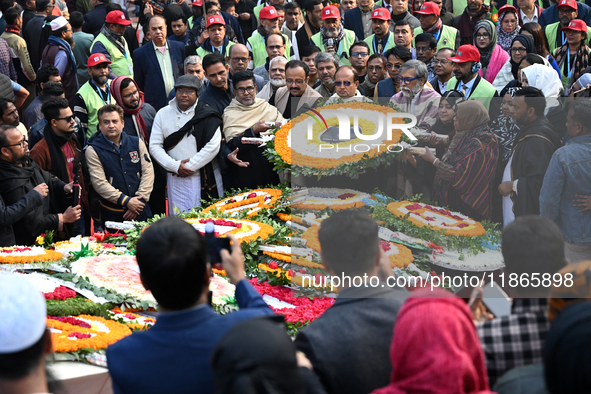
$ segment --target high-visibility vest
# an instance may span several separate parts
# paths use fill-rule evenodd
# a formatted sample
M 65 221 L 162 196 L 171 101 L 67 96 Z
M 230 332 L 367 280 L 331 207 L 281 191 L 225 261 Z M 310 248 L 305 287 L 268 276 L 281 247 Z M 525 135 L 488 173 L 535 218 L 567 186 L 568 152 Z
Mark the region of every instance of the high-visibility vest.
M 90 49 L 91 53 L 94 46 L 97 42 L 101 42 L 110 54 L 111 68 L 114 74 L 118 76 L 128 76 L 133 78 L 133 61 L 126 41 L 123 39 L 126 53 L 124 55 L 103 33 L 99 33 L 93 42 Z
M 266 60 L 268 56 L 266 50 L 266 45 L 264 37 L 257 32 L 252 35 L 247 41 L 249 43 L 252 50 L 253 63 L 255 68 L 262 65 L 266 63 Z M 289 38 L 284 34 L 281 33 L 284 38 L 285 38 L 286 44 L 285 58 L 290 60 L 290 56 L 291 46 Z
M 557 34 L 560 23 L 561 22 L 557 22 L 546 26 L 545 33 L 548 42 L 549 52 L 554 55 L 555 50 L 564 44 L 556 42 Z M 587 27 L 587 44 L 591 43 L 591 27 Z
M 87 129 L 86 134 L 89 139 L 97 131 L 98 119 L 97 113 L 99 109 L 103 107 L 105 104 L 100 96 L 96 92 L 92 87 L 88 81 L 78 90 L 78 94 L 82 97 L 86 106 L 88 118 Z M 116 104 L 115 100 L 111 93 L 109 104 Z M 108 81 L 109 87 L 111 83 L 111 80 Z
M 497 91 L 492 84 L 485 80 L 484 78 L 480 77 L 480 80 L 476 88 L 472 87 L 472 89 L 469 93 L 468 99 L 474 99 L 481 102 L 485 107 L 488 111 L 492 99 Z M 460 90 L 461 82 L 454 77 L 452 77 L 447 84 L 447 90 L 454 90 L 452 89 Z
M 202 59 L 207 55 L 213 53 L 210 51 L 203 48 L 205 47 L 202 46 L 198 48 L 197 48 L 196 52 Z M 225 52 L 224 56 L 227 57 L 229 57 L 229 49 L 233 44 L 234 46 L 234 42 L 230 41 L 229 41 L 227 46 L 226 47 L 224 52 Z
M 372 34 L 372 35 L 368 37 L 364 40 L 368 45 L 370 49 L 370 53 L 369 51 L 370 56 L 374 54 L 377 50 L 377 46 L 374 41 L 375 35 L 376 34 Z M 393 47 L 396 46 L 393 32 L 389 32 L 389 37 L 386 43 L 386 47 L 382 49 L 382 54 L 383 54 L 388 50 Z
M 349 52 L 349 48 L 355 43 L 355 33 L 350 30 L 344 29 L 344 35 L 343 39 L 339 42 L 339 48 L 337 48 L 336 52 L 339 57 L 340 61 L 343 65 L 350 65 L 350 61 L 348 59 Z M 314 44 L 320 48 L 322 52 L 326 51 L 321 35 L 321 31 L 312 36 L 311 40 Z
M 459 34 L 458 30 L 452 27 L 446 25 L 442 25 L 441 33 L 437 42 L 437 50 L 444 48 L 450 48 L 455 50 L 456 40 L 458 34 Z M 414 29 L 414 38 L 419 34 L 423 33 L 422 27 L 418 27 Z M 415 39 L 413 38 L 412 46 L 415 47 Z

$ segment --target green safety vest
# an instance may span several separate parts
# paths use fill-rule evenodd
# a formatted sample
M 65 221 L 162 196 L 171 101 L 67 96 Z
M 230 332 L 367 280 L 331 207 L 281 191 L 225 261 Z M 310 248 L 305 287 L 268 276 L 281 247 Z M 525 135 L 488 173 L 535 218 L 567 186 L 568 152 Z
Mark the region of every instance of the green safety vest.
M 394 38 L 394 34 L 391 32 L 389 32 L 389 38 L 387 41 L 386 46 L 383 50 L 382 54 L 384 53 L 391 48 L 395 47 L 396 46 Z M 368 45 L 370 49 L 369 54 L 372 55 L 375 53 L 374 47 L 378 47 L 374 44 L 374 40 L 375 34 L 372 34 L 372 35 L 368 37 L 364 40 Z
M 350 61 L 348 59 L 349 52 L 349 48 L 355 43 L 356 38 L 354 32 L 350 30 L 344 29 L 344 38 L 340 41 L 338 50 L 336 52 L 339 57 L 340 61 L 343 65 L 350 65 Z M 311 40 L 314 44 L 320 48 L 322 52 L 327 51 L 322 41 L 321 32 L 319 32 L 312 36 Z
M 94 90 L 87 81 L 77 92 L 83 99 L 87 108 L 88 120 L 86 134 L 89 139 L 97 131 L 98 119 L 97 113 L 99 109 L 105 105 L 102 99 Z M 112 94 L 111 93 L 109 104 L 116 104 Z M 112 80 L 108 80 L 108 85 L 110 86 Z
M 490 83 L 481 77 L 479 82 L 475 89 L 470 92 L 469 99 L 474 99 L 481 102 L 485 107 L 488 111 L 492 99 L 497 91 L 495 87 Z M 451 90 L 455 89 L 461 91 L 457 86 L 461 86 L 461 82 L 454 77 L 452 77 L 447 84 L 447 90 Z
M 260 18 L 259 20 L 260 11 L 267 5 L 264 3 L 260 5 L 255 7 L 253 10 L 254 13 L 257 21 L 257 26 L 260 25 Z
M 446 25 L 442 25 L 441 33 L 437 42 L 437 50 L 444 48 L 449 48 L 455 50 L 456 40 L 458 34 L 458 30 L 452 27 Z M 414 38 L 419 34 L 423 33 L 422 27 L 418 27 L 414 29 Z M 415 47 L 415 39 L 413 38 L 412 46 Z
M 108 39 L 104 34 L 100 33 L 93 42 L 90 49 L 91 53 L 96 42 L 101 42 L 109 52 L 111 60 L 111 68 L 114 74 L 118 76 L 128 76 L 133 78 L 133 62 L 129 52 L 129 49 L 126 41 L 124 39 L 126 54 L 124 54 L 111 42 Z
M 545 32 L 548 43 L 550 53 L 553 55 L 556 49 L 562 46 L 562 44 L 558 45 L 556 41 L 557 34 L 560 22 L 557 22 L 546 26 Z M 591 43 L 591 27 L 587 27 L 587 44 Z
M 247 41 L 250 45 L 252 50 L 253 63 L 255 68 L 262 65 L 266 63 L 267 56 L 265 40 L 261 34 L 257 33 L 251 36 Z M 290 57 L 291 48 L 290 39 L 284 34 L 281 35 L 285 38 L 286 44 L 285 58 L 289 61 Z
M 570 83 L 570 78 L 564 75 L 564 71 L 567 65 L 567 61 L 566 60 L 561 63 L 563 64 L 559 66 L 560 70 L 560 75 L 562 83 L 566 90 Z M 571 68 L 575 65 L 574 64 L 570 64 Z M 589 51 L 590 55 L 591 53 L 591 48 Z
M 194 16 L 192 16 L 187 20 L 188 26 L 188 30 L 192 30 L 193 26 L 193 22 Z
M 213 53 L 203 48 L 203 46 L 202 46 L 198 48 L 197 48 L 196 52 L 202 59 L 207 55 Z M 233 44 L 234 46 L 234 42 L 230 41 L 229 42 L 225 49 L 225 56 L 228 57 L 229 57 L 229 49 Z

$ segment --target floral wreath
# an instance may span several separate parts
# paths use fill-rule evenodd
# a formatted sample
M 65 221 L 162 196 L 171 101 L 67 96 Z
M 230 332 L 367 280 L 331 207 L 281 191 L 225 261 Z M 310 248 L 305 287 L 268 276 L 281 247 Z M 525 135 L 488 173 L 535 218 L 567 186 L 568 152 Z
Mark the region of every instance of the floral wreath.
M 124 324 L 133 331 L 142 330 L 146 330 L 152 326 L 153 326 L 156 321 L 155 319 L 139 315 L 138 314 L 126 311 L 122 311 L 120 308 L 116 307 L 110 311 L 111 316 L 113 320 L 118 320 Z
M 123 324 L 113 320 L 107 320 L 101 317 L 86 315 L 82 315 L 74 317 L 70 316 L 64 317 L 47 317 L 47 326 L 51 329 L 53 346 L 55 352 L 74 352 L 86 348 L 91 348 L 96 350 L 105 349 L 110 345 L 131 334 L 130 328 Z
M 232 235 L 241 242 L 246 242 L 257 241 L 258 237 L 264 240 L 274 233 L 273 227 L 264 223 L 240 219 L 203 218 L 194 218 L 190 219 L 183 219 L 195 227 L 198 231 L 203 232 L 207 222 L 213 222 L 216 227 L 215 236 L 228 234 Z M 227 227 L 233 227 L 233 229 L 227 230 Z M 223 228 L 228 231 L 221 232 Z
M 270 189 L 258 189 L 236 195 L 222 200 L 205 208 L 202 213 L 208 213 L 215 209 L 216 209 L 222 213 L 227 213 L 234 215 L 241 211 L 248 210 L 247 217 L 250 218 L 258 214 L 261 209 L 273 207 L 282 195 L 282 191 L 278 189 Z
M 334 210 L 342 210 L 360 208 L 365 205 L 362 200 L 365 198 L 371 198 L 371 195 L 365 193 L 350 189 L 320 188 L 309 188 L 304 201 L 293 203 L 292 208 L 298 209 L 321 210 L 325 209 L 329 207 Z
M 403 268 L 407 266 L 415 260 L 410 249 L 403 245 L 391 242 L 380 241 L 380 245 L 389 258 L 392 268 L 396 267 Z M 306 246 L 319 253 L 321 252 L 318 236 L 318 232 L 321 226 L 311 226 L 301 237 L 307 241 Z M 295 264 L 299 264 L 296 261 Z
M 362 152 L 338 158 L 320 158 L 303 154 L 296 151 L 289 146 L 290 134 L 292 126 L 308 118 L 308 115 L 302 114 L 297 117 L 286 124 L 275 134 L 274 146 L 276 151 L 285 162 L 290 164 L 299 163 L 306 166 L 321 169 L 333 168 L 344 163 L 352 163 L 357 162 L 365 158 L 371 158 L 382 154 L 389 150 L 377 147 L 366 152 Z M 393 111 L 391 108 L 369 103 L 351 102 L 323 106 L 322 110 L 338 109 L 341 110 L 364 110 L 386 114 Z M 384 140 L 380 145 L 396 144 L 400 139 L 402 135 L 402 130 L 398 129 L 393 129 L 392 140 Z M 315 131 L 313 142 L 319 132 Z M 375 131 L 375 124 L 372 130 Z M 367 127 L 363 127 L 364 132 Z M 322 131 L 318 126 L 318 130 Z
M 437 231 L 447 235 L 468 236 L 479 236 L 484 235 L 486 231 L 482 224 L 460 213 L 455 212 L 421 203 L 404 201 L 388 203 L 387 209 L 395 215 L 411 222 L 417 226 L 421 227 L 430 226 Z
M 9 247 L 0 247 L 0 264 L 24 264 L 38 262 L 56 261 L 61 259 L 63 257 L 61 253 L 38 246 L 29 247 L 21 246 L 13 246 Z

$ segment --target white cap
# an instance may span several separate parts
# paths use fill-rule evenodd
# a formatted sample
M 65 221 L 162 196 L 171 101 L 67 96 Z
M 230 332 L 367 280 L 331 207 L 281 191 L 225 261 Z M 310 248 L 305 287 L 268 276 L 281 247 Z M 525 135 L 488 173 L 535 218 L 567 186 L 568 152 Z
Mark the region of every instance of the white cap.
M 27 349 L 40 340 L 46 329 L 46 304 L 43 295 L 25 275 L 20 274 L 0 273 L 0 354 L 6 354 L 15 353 Z
M 68 22 L 65 17 L 61 16 L 59 16 L 51 21 L 50 24 L 52 31 L 54 31 L 58 30 L 62 28 L 68 24 Z

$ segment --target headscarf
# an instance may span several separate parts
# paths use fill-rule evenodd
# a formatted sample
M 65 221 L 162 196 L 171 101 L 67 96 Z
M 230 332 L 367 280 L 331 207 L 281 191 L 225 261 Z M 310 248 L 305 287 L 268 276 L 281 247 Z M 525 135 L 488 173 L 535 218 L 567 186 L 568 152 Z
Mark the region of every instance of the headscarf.
M 551 394 L 566 393 L 588 393 L 591 388 L 591 359 L 588 355 L 591 351 L 591 302 L 581 302 L 564 309 L 551 326 L 546 336 L 543 358 L 545 380 L 547 389 Z
M 131 115 L 138 131 L 138 135 L 148 148 L 149 145 L 149 137 L 146 125 L 144 120 L 140 113 L 141 109 L 144 104 L 144 94 L 140 90 L 136 82 L 128 76 L 119 76 L 112 81 L 111 86 L 111 92 L 116 102 L 123 110 L 126 115 Z M 125 106 L 123 101 L 121 83 L 127 79 L 132 80 L 138 90 L 140 97 L 140 103 L 137 108 L 131 109 Z
M 282 319 L 263 317 L 247 320 L 234 326 L 218 343 L 213 352 L 212 363 L 216 380 L 216 394 L 241 394 L 245 393 L 274 394 L 290 393 L 299 394 L 305 393 L 305 385 L 296 360 L 295 346 L 285 331 Z
M 566 306 L 576 301 L 591 300 L 591 261 L 584 261 L 573 264 L 568 264 L 557 272 L 563 278 L 572 275 L 572 284 L 569 280 L 570 287 L 566 285 L 564 279 L 561 283 L 561 287 L 553 285 L 550 291 L 549 302 L 548 316 L 551 322 L 559 315 Z
M 589 73 L 584 73 L 586 74 L 582 74 L 577 80 L 577 84 L 581 89 L 585 89 L 585 87 L 589 84 L 591 84 L 591 74 Z
M 517 34 L 511 42 L 510 47 L 511 47 L 513 43 L 517 41 L 521 43 L 526 49 L 526 54 L 533 53 L 537 53 L 533 39 L 531 36 L 521 34 Z M 514 78 L 517 79 L 519 64 L 514 62 L 512 57 L 510 57 L 511 71 Z
M 456 105 L 456 116 L 458 119 L 458 125 L 455 131 L 462 132 L 471 130 L 488 122 L 490 119 L 488 112 L 482 103 L 476 100 L 469 100 Z
M 569 82 L 568 86 L 572 85 L 572 82 L 576 80 L 591 63 L 589 61 L 589 47 L 587 44 L 586 40 L 582 40 L 580 45 L 577 51 L 573 64 L 571 65 L 572 69 L 572 73 Z M 566 44 L 556 50 L 555 54 L 555 58 L 559 68 L 562 70 L 563 63 L 566 61 L 569 53 L 569 46 L 567 42 Z M 564 73 L 561 71 L 561 75 Z
M 452 107 L 453 108 L 458 104 L 464 101 L 465 100 L 464 96 L 461 91 L 451 89 L 444 92 L 445 93 L 441 96 L 441 100 L 446 100 Z
M 509 13 L 513 13 L 519 22 L 519 17 L 513 10 L 509 9 L 504 12 L 499 16 L 498 21 L 496 27 L 498 37 L 497 42 L 503 49 L 509 53 L 513 40 L 519 33 L 521 28 L 518 22 L 514 31 L 510 33 L 505 32 L 502 28 L 502 21 L 505 16 Z
M 474 32 L 474 42 L 480 53 L 480 61 L 482 65 L 482 68 L 487 68 L 490 62 L 491 57 L 497 43 L 497 34 L 493 23 L 489 20 L 482 19 L 475 25 Z M 477 32 L 482 28 L 484 28 L 490 36 L 490 41 L 489 45 L 485 48 L 479 48 L 476 44 L 477 40 L 476 39 Z
M 465 302 L 448 291 L 440 289 L 421 289 L 414 292 L 401 308 L 397 318 L 390 350 L 390 356 L 393 370 L 390 384 L 383 388 L 374 390 L 372 394 L 399 394 L 416 393 L 447 394 L 452 393 L 461 394 L 490 393 L 484 354 L 472 320 L 472 313 Z
M 540 64 L 533 64 L 521 70 L 522 74 L 525 74 L 528 82 L 528 85 L 537 88 L 541 90 L 546 98 L 558 98 L 562 90 L 562 83 L 554 69 Z

